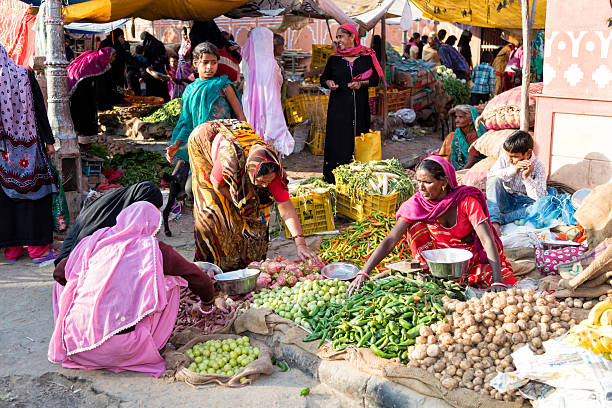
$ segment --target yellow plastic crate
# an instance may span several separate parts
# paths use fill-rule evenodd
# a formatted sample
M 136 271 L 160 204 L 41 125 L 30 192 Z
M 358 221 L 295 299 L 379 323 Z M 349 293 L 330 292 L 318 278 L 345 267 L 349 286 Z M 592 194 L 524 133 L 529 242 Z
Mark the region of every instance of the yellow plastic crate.
M 326 132 L 325 128 L 321 128 L 316 126 L 311 126 L 309 137 L 307 144 L 312 154 L 320 156 L 324 154 L 325 142 L 325 138 Z
M 311 69 L 318 67 L 325 66 L 329 57 L 332 53 L 336 52 L 335 46 L 322 44 L 312 44 L 312 57 L 311 61 L 310 68 Z
M 291 125 L 301 123 L 307 119 L 306 112 L 304 108 L 304 100 L 307 95 L 301 94 L 294 97 L 288 98 L 285 102 L 285 111 L 287 119 L 288 124 Z
M 398 199 L 399 193 L 396 192 L 390 195 L 373 194 L 364 192 L 362 197 L 351 197 L 348 193 L 345 185 L 336 183 L 336 209 L 338 213 L 356 221 L 360 221 L 371 213 L 379 211 L 389 216 L 395 216 L 399 206 Z
M 369 87 L 368 90 L 368 96 L 369 98 L 376 97 L 376 87 Z
M 303 196 L 291 197 L 291 201 L 296 209 L 302 228 L 303 233 L 306 237 L 319 232 L 333 231 L 335 227 L 330 194 L 326 192 L 324 193 L 313 193 Z M 292 237 L 286 225 L 285 224 L 285 230 L 287 238 Z

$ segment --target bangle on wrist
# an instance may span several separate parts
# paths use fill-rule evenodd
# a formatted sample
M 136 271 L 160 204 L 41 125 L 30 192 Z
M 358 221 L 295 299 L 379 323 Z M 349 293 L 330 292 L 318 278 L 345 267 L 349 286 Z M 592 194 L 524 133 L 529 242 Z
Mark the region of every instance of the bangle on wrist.
M 305 238 L 303 233 L 302 233 L 291 237 L 291 239 L 295 241 L 298 238 Z
M 359 272 L 356 276 L 356 277 L 359 276 L 363 276 L 369 280 L 371 280 L 371 277 L 367 274 L 363 272 Z

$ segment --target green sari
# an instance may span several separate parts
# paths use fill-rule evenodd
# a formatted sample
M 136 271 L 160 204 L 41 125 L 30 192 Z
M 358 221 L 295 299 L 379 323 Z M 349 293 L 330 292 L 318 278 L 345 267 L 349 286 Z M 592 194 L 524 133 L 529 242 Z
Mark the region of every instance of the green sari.
M 238 91 L 228 77 L 224 75 L 222 76 L 204 80 L 199 79 L 188 85 L 185 90 L 182 97 L 182 110 L 177 124 L 173 131 L 170 145 L 174 144 L 175 140 L 180 140 L 182 143 L 175 157 L 189 162 L 189 157 L 187 145 L 189 137 L 194 128 L 201 124 L 210 120 L 223 119 L 228 119 L 232 118 L 232 111 L 225 96 L 224 90 L 229 85 L 233 86 L 239 101 L 241 99 Z
M 470 144 L 468 142 L 467 136 L 460 128 L 456 128 L 452 139 L 451 150 L 449 161 L 456 170 L 460 170 L 464 168 L 468 161 L 468 156 Z M 471 113 L 472 120 L 474 123 L 478 138 L 482 137 L 487 131 L 482 122 L 476 127 L 476 120 L 480 114 L 477 109 L 472 106 L 469 106 Z M 481 154 L 477 161 L 482 160 L 485 156 Z

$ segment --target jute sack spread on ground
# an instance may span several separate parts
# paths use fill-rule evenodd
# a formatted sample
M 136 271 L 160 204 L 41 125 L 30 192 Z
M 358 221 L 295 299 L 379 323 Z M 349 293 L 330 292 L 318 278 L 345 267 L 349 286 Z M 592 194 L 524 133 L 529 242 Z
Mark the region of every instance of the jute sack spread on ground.
M 292 344 L 309 353 L 325 360 L 337 361 L 344 360 L 356 368 L 365 373 L 382 377 L 411 389 L 423 395 L 441 399 L 457 408 L 518 408 L 524 406 L 519 402 L 514 403 L 499 401 L 482 395 L 466 388 L 460 388 L 449 390 L 443 387 L 439 380 L 425 370 L 408 367 L 396 361 L 384 359 L 375 355 L 367 348 L 358 349 L 350 347 L 342 351 L 336 351 L 327 341 L 320 349 L 317 347 L 320 341 L 306 342 L 301 341 L 308 333 L 299 327 L 293 321 L 279 317 L 270 309 L 256 308 L 245 311 L 234 321 L 234 330 L 238 333 L 249 330 L 254 333 L 269 335 L 282 333 L 281 342 L 287 344 Z
M 240 387 L 251 383 L 263 374 L 268 375 L 272 374 L 274 368 L 272 362 L 273 355 L 271 350 L 264 344 L 256 340 L 251 339 L 250 344 L 259 348 L 260 352 L 259 357 L 245 367 L 236 375 L 231 377 L 215 374 L 200 374 L 192 371 L 187 368 L 191 361 L 191 359 L 183 353 L 198 343 L 213 340 L 237 339 L 241 336 L 230 334 L 222 334 L 204 335 L 197 330 L 191 329 L 184 334 L 174 335 L 172 340 L 178 341 L 185 340 L 190 337 L 189 341 L 177 350 L 165 353 L 164 357 L 166 360 L 166 372 L 164 378 L 168 381 L 177 380 L 193 385 L 218 384 L 229 387 Z M 248 379 L 240 384 L 240 379 L 244 377 Z
M 576 276 L 570 279 L 564 279 L 561 284 L 568 289 L 575 289 L 582 285 L 585 282 L 594 279 L 607 272 L 612 271 L 612 238 L 609 238 L 601 244 L 606 246 L 603 252 L 599 253 L 586 269 L 582 271 Z
M 585 230 L 589 247 L 594 248 L 607 238 L 612 237 L 612 183 L 608 183 L 594 188 L 588 196 L 584 199 L 579 208 L 574 214 L 575 218 Z

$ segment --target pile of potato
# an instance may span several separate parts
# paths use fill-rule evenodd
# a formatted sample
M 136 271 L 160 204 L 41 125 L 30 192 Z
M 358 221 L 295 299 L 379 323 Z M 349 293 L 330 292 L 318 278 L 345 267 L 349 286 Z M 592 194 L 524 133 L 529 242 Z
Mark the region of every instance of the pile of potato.
M 575 298 L 566 298 L 563 302 L 567 307 L 572 308 L 582 308 L 586 310 L 590 310 L 592 308 L 600 301 L 604 301 L 608 299 L 612 302 L 612 295 L 602 295 L 597 299 Z
M 93 143 L 99 144 L 105 147 L 108 153 L 112 156 L 119 154 L 123 154 L 128 152 L 133 149 L 130 144 L 125 142 L 119 141 L 115 141 L 112 137 L 102 136 L 99 135 L 90 137 L 90 142 Z
M 409 348 L 409 366 L 423 368 L 436 376 L 447 390 L 459 387 L 467 388 L 499 400 L 511 401 L 522 398 L 517 392 L 501 394 L 489 385 L 490 380 L 496 376 L 498 372 L 510 372 L 515 370 L 512 359 L 511 353 L 526 345 L 537 354 L 544 353 L 542 343 L 548 339 L 560 336 L 567 332 L 576 322 L 571 315 L 571 310 L 566 306 L 557 302 L 554 296 L 541 294 L 529 289 L 510 289 L 501 293 L 487 292 L 480 299 L 474 298 L 464 302 L 444 297 L 443 302 L 448 314 L 445 321 L 422 327 L 414 345 Z

